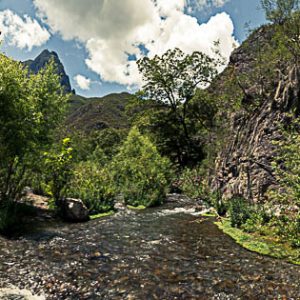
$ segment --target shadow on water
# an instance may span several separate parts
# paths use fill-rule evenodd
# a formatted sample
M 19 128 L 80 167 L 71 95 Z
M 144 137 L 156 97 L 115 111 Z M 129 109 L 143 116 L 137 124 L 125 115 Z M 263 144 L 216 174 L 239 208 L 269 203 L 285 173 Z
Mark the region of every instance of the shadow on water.
M 46 227 L 37 225 L 33 234 L 25 234 L 17 240 L 0 239 L 0 286 L 12 284 L 22 288 L 31 289 L 34 293 L 45 292 L 47 299 L 277 299 L 281 298 L 292 299 L 300 299 L 300 268 L 286 263 L 249 252 L 236 245 L 230 238 L 221 233 L 209 218 L 198 218 L 192 208 L 175 207 L 174 203 L 164 207 L 121 214 L 80 224 L 68 224 L 57 222 L 49 222 Z

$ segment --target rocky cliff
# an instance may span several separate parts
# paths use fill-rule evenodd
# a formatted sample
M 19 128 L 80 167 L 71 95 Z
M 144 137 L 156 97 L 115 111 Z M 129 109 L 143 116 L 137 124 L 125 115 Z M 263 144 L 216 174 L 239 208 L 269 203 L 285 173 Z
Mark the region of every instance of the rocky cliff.
M 271 164 L 276 154 L 276 148 L 273 141 L 281 139 L 280 126 L 290 123 L 290 117 L 286 116 L 288 112 L 299 110 L 299 97 L 300 93 L 299 76 L 299 72 L 295 66 L 290 65 L 286 65 L 284 69 L 273 83 L 273 88 L 266 92 L 255 109 L 248 111 L 246 103 L 241 109 L 230 116 L 229 133 L 225 141 L 224 146 L 216 161 L 216 170 L 214 179 L 212 185 L 215 190 L 220 190 L 225 199 L 229 199 L 234 196 L 242 196 L 248 200 L 257 202 L 266 200 L 268 190 L 277 188 L 277 184 Z M 249 48 L 254 50 L 253 43 L 259 38 L 266 42 L 270 33 L 269 29 L 263 28 L 247 40 L 247 48 L 244 44 L 232 54 L 230 65 L 229 67 L 233 68 L 237 74 L 247 73 L 256 59 L 255 54 L 249 55 Z M 254 102 L 258 94 L 258 87 L 257 83 L 253 83 L 247 90 L 242 101 L 247 102 L 245 98 L 253 99 Z
M 67 93 L 71 93 L 72 91 L 69 78 L 65 71 L 64 67 L 59 58 L 56 52 L 52 51 L 51 53 L 49 50 L 45 50 L 33 60 L 28 60 L 23 62 L 23 64 L 29 68 L 29 70 L 35 74 L 39 72 L 51 59 L 54 59 L 55 64 L 57 68 L 57 71 L 60 76 L 60 81 L 66 92 Z

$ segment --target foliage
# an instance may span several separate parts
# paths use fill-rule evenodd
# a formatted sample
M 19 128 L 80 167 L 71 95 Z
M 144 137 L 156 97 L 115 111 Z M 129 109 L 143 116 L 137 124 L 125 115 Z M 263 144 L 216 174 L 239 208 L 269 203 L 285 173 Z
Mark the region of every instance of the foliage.
M 299 9 L 299 0 L 261 0 L 262 8 L 264 9 L 266 16 L 267 19 L 272 22 L 276 24 L 282 24 L 287 20 L 292 17 L 293 12 L 294 12 Z
M 276 178 L 281 188 L 278 192 L 276 191 L 270 193 L 270 197 L 280 203 L 284 206 L 289 206 L 296 205 L 300 210 L 300 138 L 299 131 L 300 119 L 294 119 L 288 128 L 282 128 L 282 138 L 278 141 L 274 143 L 278 149 L 277 157 L 275 157 L 272 164 L 274 169 Z
M 176 154 L 177 163 L 181 166 L 185 166 L 191 161 L 202 160 L 204 157 L 201 144 L 195 137 L 196 130 L 194 121 L 188 116 L 188 112 L 193 110 L 188 108 L 199 87 L 205 88 L 217 75 L 217 67 L 221 64 L 221 60 L 213 59 L 206 55 L 200 52 L 195 52 L 190 55 L 183 53 L 179 48 L 168 51 L 160 57 L 156 56 L 151 59 L 146 57 L 138 61 L 139 70 L 143 76 L 144 82 L 143 90 L 139 94 L 139 98 L 157 103 L 159 108 L 158 114 L 154 115 L 155 122 L 149 123 L 155 125 L 160 129 L 159 134 L 161 135 L 158 139 L 163 143 L 163 137 L 167 136 L 171 137 L 170 144 L 166 147 L 170 153 L 171 148 Z M 198 109 L 198 118 L 200 117 L 198 124 L 201 123 L 203 115 L 207 121 L 210 111 L 204 114 L 205 109 Z M 194 159 L 190 156 L 191 150 L 194 156 L 198 152 L 198 156 Z M 166 126 L 161 126 L 163 122 Z M 206 106 L 209 103 L 204 102 Z M 173 134 L 169 134 L 170 130 Z
M 64 95 L 59 82 L 59 78 L 56 74 L 53 62 L 36 75 L 28 74 L 28 70 L 24 68 L 21 64 L 10 59 L 3 55 L 0 55 L 0 200 L 13 200 L 19 197 L 22 190 L 26 182 L 26 177 L 32 163 L 38 159 L 41 150 L 50 143 L 53 130 L 62 118 L 67 100 L 67 96 Z
M 216 210 L 218 215 L 221 216 L 225 216 L 227 212 L 228 208 L 228 206 L 222 198 L 220 191 L 216 191 L 209 194 L 208 203 L 210 203 Z
M 111 128 L 107 128 L 93 134 L 92 137 L 92 149 L 93 149 L 92 153 L 88 158 L 102 163 L 104 166 L 104 163 L 110 162 L 113 157 L 117 154 L 122 143 L 126 137 L 128 132 L 127 130 L 123 130 Z
M 16 213 L 16 207 L 14 202 L 10 201 L 2 201 L 0 204 L 0 232 L 3 233 L 9 233 L 15 226 L 15 225 L 18 221 Z
M 248 250 L 272 257 L 279 258 L 283 259 L 292 263 L 300 264 L 300 250 L 293 248 L 288 244 L 279 242 L 271 236 L 262 236 L 254 234 L 246 233 L 242 230 L 237 228 L 232 228 L 230 220 L 224 220 L 215 224 L 223 231 L 223 232 L 231 237 L 239 244 Z
M 163 201 L 169 185 L 171 177 L 171 166 L 168 159 L 161 157 L 156 148 L 146 136 L 142 136 L 136 127 L 133 127 L 129 133 L 127 138 L 121 147 L 119 152 L 114 158 L 109 168 L 114 176 L 114 180 L 118 187 L 118 191 L 123 195 L 126 203 L 133 206 L 143 205 L 148 207 L 159 204 Z
M 208 185 L 206 181 L 205 175 L 202 168 L 200 167 L 196 167 L 198 168 L 191 169 L 187 168 L 183 170 L 179 177 L 173 184 L 173 188 L 177 188 L 176 189 L 181 191 L 186 195 L 192 198 L 198 198 L 205 199 L 207 195 L 209 190 Z
M 81 162 L 74 166 L 73 175 L 67 186 L 65 193 L 68 197 L 78 198 L 82 200 L 89 210 L 90 214 L 97 214 L 111 210 L 113 206 L 114 199 L 116 194 L 114 185 L 112 183 L 112 179 L 108 170 L 98 165 L 93 161 L 84 161 L 86 162 Z
M 47 190 L 50 195 L 54 198 L 56 204 L 58 204 L 61 199 L 63 194 L 63 190 L 64 190 L 72 175 L 72 165 L 73 155 L 72 157 L 73 148 L 70 146 L 71 142 L 70 138 L 65 138 L 61 143 L 59 149 L 54 149 L 53 151 L 44 153 L 44 161 L 46 177 Z
M 240 228 L 243 224 L 245 224 L 247 220 L 251 218 L 251 211 L 252 213 L 250 206 L 246 201 L 246 200 L 240 197 L 236 197 L 230 200 L 229 212 L 230 216 L 231 226 L 234 227 Z

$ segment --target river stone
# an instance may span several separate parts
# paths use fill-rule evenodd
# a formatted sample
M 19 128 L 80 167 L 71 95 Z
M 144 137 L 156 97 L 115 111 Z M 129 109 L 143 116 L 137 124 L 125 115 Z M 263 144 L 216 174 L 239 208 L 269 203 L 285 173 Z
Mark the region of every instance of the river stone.
M 79 199 L 70 198 L 66 198 L 61 201 L 62 212 L 63 218 L 69 221 L 74 222 L 81 222 L 88 221 L 89 219 L 89 212 L 83 201 Z

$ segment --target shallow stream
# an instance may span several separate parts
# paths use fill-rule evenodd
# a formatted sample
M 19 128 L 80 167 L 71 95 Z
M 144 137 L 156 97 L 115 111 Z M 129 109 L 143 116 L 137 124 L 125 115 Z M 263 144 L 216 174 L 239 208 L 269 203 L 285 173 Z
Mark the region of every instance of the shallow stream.
M 26 234 L 16 239 L 0 238 L 0 289 L 12 285 L 29 290 L 34 294 L 43 294 L 46 299 L 160 299 L 263 299 L 300 299 L 300 267 L 262 256 L 246 251 L 218 230 L 211 218 L 201 218 L 195 214 L 192 208 L 175 207 L 173 202 L 162 207 L 143 211 L 125 213 L 80 224 L 50 223 L 45 226 L 37 226 L 34 234 Z M 22 299 L 22 298 L 3 298 L 1 299 Z

